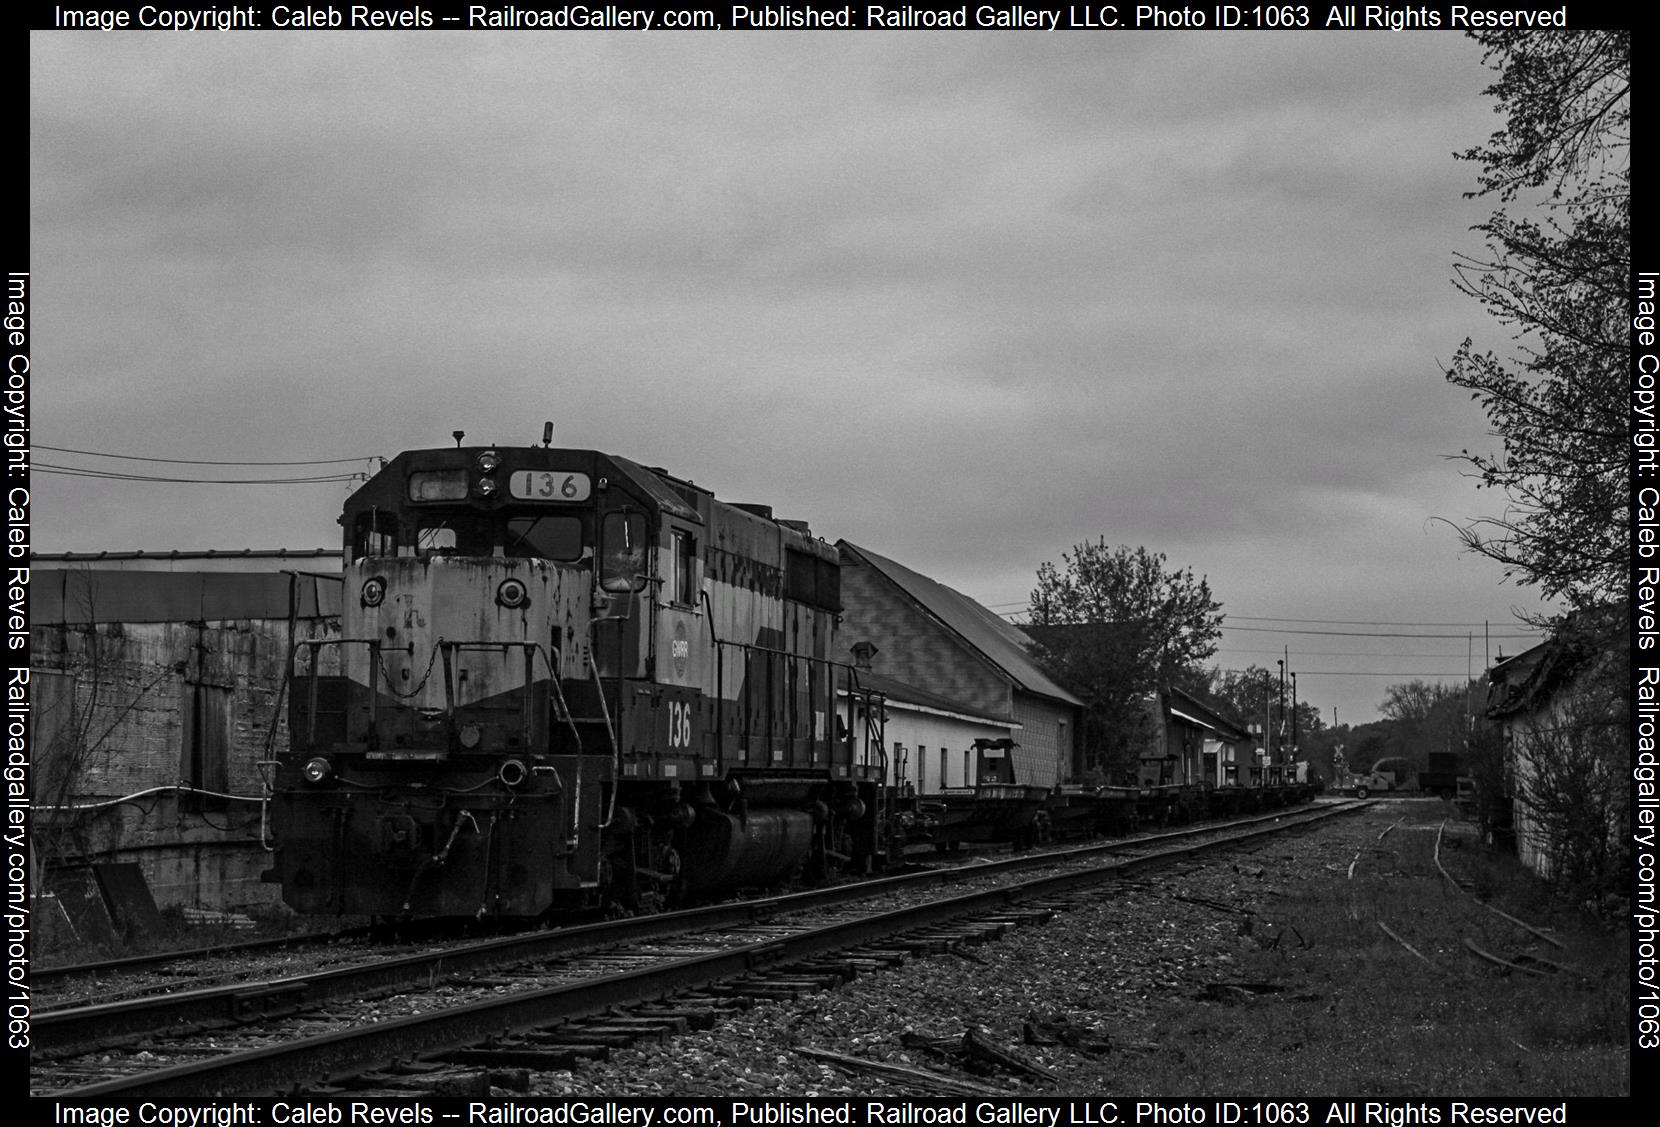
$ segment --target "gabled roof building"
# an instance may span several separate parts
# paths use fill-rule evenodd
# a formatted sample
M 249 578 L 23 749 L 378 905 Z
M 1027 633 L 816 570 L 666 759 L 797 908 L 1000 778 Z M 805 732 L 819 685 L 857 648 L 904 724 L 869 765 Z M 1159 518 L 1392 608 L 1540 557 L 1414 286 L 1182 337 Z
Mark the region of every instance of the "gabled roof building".
M 1029 638 L 1020 630 L 965 595 L 881 555 L 843 540 L 838 542 L 842 565 L 843 637 L 852 645 L 865 641 L 876 647 L 870 663 L 874 672 L 959 704 L 961 711 L 995 723 L 1012 724 L 1014 780 L 1028 785 L 1052 785 L 1070 780 L 1077 773 L 1082 702 L 1050 679 L 1028 653 Z M 967 746 L 941 748 L 944 777 L 956 786 L 952 771 Z M 929 782 L 938 775 L 920 776 Z

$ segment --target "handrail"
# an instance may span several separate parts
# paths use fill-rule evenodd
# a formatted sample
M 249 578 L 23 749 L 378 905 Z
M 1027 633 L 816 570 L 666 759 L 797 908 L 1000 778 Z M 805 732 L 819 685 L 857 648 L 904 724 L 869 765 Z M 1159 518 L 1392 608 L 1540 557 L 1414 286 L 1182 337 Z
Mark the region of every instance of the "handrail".
M 617 793 L 620 788 L 623 771 L 622 754 L 605 699 L 603 682 L 594 655 L 594 648 L 591 630 L 594 623 L 590 622 L 589 644 L 587 648 L 588 666 L 594 683 L 603 720 L 614 754 L 614 772 L 609 805 L 604 819 L 596 829 L 602 831 L 610 827 L 615 813 Z M 580 802 L 581 762 L 579 758 L 577 770 L 577 789 L 576 802 Z

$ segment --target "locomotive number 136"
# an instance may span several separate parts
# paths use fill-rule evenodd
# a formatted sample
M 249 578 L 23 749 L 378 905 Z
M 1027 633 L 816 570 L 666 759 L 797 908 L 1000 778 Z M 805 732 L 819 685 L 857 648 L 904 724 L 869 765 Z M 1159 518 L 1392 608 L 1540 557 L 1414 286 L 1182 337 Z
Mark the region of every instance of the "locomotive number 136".
M 588 474 L 571 472 L 536 470 L 522 470 L 511 473 L 507 492 L 513 499 L 568 503 L 588 500 L 591 492 L 591 483 Z
M 690 702 L 669 701 L 668 718 L 668 744 L 671 749 L 682 749 L 690 747 L 692 742 L 692 720 L 693 708 Z

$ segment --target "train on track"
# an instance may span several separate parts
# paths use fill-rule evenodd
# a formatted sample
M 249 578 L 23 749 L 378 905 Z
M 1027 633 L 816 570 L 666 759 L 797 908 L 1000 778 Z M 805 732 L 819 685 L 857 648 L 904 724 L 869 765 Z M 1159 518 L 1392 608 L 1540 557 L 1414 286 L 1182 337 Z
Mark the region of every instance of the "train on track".
M 667 472 L 593 450 L 540 447 L 461 447 L 400 453 L 344 503 L 344 593 L 339 637 L 298 643 L 290 660 L 289 747 L 277 756 L 268 805 L 277 881 L 287 904 L 300 913 L 380 917 L 536 917 L 590 909 L 646 910 L 727 890 L 874 870 L 910 843 L 984 839 L 953 819 L 904 800 L 887 776 L 882 701 L 839 656 L 840 564 L 835 548 L 762 506 L 733 504 Z M 1116 802 L 1055 794 L 1045 803 L 1109 826 L 1172 807 L 1174 794 Z M 1029 843 L 1050 817 L 1041 801 L 1006 840 Z
M 839 567 L 835 549 L 762 507 L 730 504 L 669 473 L 589 449 L 458 447 L 400 453 L 344 503 L 345 580 L 340 637 L 299 646 L 292 660 L 289 750 L 278 757 L 269 812 L 283 899 L 298 912 L 379 916 L 536 916 L 567 909 L 648 906 L 729 887 L 770 885 L 796 870 L 869 869 L 876 859 L 881 716 L 838 651 Z

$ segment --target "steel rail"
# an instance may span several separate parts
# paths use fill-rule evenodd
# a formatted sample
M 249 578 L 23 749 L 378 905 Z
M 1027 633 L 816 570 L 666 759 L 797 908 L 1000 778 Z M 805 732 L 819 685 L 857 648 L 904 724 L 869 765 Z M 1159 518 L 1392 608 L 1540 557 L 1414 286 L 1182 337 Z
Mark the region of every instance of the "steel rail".
M 1164 864 L 1315 823 L 1362 806 L 1330 807 L 1311 816 L 1202 842 L 1168 848 L 1153 855 L 1115 860 L 1094 868 L 1041 877 L 1022 884 L 977 891 L 709 954 L 677 959 L 652 967 L 488 999 L 441 1011 L 405 1017 L 53 1093 L 63 1098 L 215 1097 L 272 1094 L 325 1086 L 336 1080 L 396 1066 L 399 1062 L 527 1032 L 552 1023 L 600 1014 L 616 1006 L 644 1002 L 938 924 L 967 915 L 1008 907 L 1020 900 L 1058 895 L 1154 864 Z
M 664 938 L 710 928 L 745 926 L 790 913 L 837 905 L 890 893 L 1105 855 L 1309 814 L 1310 807 L 1300 807 L 1225 823 L 984 862 L 977 862 L 759 899 L 501 937 L 439 952 L 427 952 L 333 968 L 275 980 L 206 987 L 164 995 L 38 1011 L 30 1031 L 35 1051 L 57 1058 L 146 1036 L 246 1024 L 263 1018 L 284 1016 L 338 999 L 358 1000 L 372 993 L 445 976 L 477 973 L 538 960 L 565 957 L 618 943 Z
M 372 933 L 369 927 L 346 929 L 207 945 L 202 947 L 136 955 L 91 962 L 32 968 L 30 987 L 38 993 L 45 987 L 78 978 L 97 979 L 176 962 L 281 949 L 287 947 L 309 947 L 341 939 L 364 938 Z

